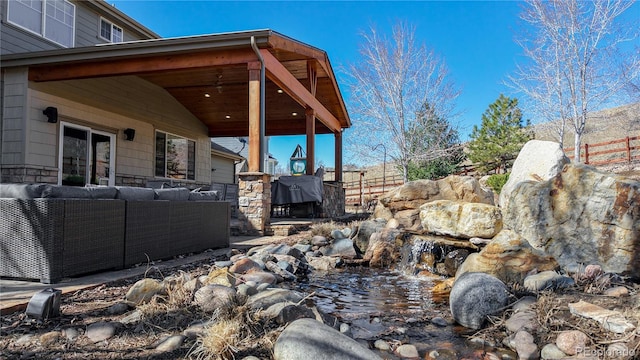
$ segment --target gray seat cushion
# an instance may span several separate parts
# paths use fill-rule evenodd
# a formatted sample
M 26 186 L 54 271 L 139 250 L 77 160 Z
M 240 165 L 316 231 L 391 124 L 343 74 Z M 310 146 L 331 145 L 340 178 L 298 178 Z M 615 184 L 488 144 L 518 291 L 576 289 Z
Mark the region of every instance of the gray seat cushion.
M 217 191 L 202 191 L 200 192 L 191 192 L 189 195 L 189 200 L 192 201 L 219 201 L 220 199 L 220 193 Z
M 149 188 L 131 187 L 116 187 L 117 191 L 116 199 L 139 201 L 145 201 L 154 200 L 155 196 L 154 190 Z
M 114 199 L 118 190 L 112 187 L 83 187 L 51 185 L 47 185 L 42 192 L 42 198 L 64 198 L 87 199 Z
M 45 184 L 0 184 L 0 198 L 30 199 L 36 198 L 40 198 L 42 196 L 42 192 L 47 185 Z
M 154 189 L 155 193 L 155 200 L 159 200 L 186 201 L 189 200 L 190 190 L 186 188 L 167 188 L 165 189 Z

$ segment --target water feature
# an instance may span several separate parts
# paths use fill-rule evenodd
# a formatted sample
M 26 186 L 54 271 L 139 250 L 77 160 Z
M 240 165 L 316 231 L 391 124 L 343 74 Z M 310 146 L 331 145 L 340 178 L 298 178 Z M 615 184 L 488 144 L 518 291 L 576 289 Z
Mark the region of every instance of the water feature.
M 361 266 L 347 267 L 329 272 L 314 272 L 304 281 L 297 284 L 307 293 L 313 293 L 310 298 L 321 311 L 334 315 L 342 322 L 350 324 L 352 337 L 371 344 L 378 339 L 383 339 L 392 344 L 406 343 L 415 345 L 425 359 L 481 359 L 482 350 L 468 344 L 465 336 L 473 333 L 454 324 L 449 312 L 447 300 L 433 295 L 432 291 L 435 285 L 443 281 L 444 277 L 431 274 L 435 261 L 425 265 L 424 259 L 442 258 L 444 249 L 430 241 L 420 241 L 407 242 L 402 252 L 402 258 L 396 269 L 373 269 Z M 396 359 L 390 353 L 386 352 L 380 354 L 386 359 Z M 436 350 L 440 355 L 433 357 L 425 357 Z

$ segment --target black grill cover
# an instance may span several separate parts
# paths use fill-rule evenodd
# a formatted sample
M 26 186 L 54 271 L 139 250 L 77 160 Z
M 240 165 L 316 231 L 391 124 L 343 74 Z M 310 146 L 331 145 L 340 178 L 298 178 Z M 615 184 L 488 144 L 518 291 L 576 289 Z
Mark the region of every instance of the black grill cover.
M 323 198 L 323 182 L 321 178 L 313 175 L 303 175 L 299 176 L 282 176 L 272 184 L 272 205 L 279 205 L 297 203 L 312 202 L 321 203 Z

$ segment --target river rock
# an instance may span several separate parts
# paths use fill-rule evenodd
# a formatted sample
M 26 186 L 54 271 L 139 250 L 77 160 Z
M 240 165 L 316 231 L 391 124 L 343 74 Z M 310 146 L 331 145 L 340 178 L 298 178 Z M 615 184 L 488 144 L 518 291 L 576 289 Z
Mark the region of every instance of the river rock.
M 229 270 L 229 268 L 223 268 L 219 269 L 215 269 L 211 270 L 207 276 L 206 284 L 209 285 L 217 284 L 229 287 L 232 287 L 236 285 L 236 279 L 234 275 Z
M 266 284 L 273 285 L 277 283 L 277 277 L 272 273 L 264 271 L 255 271 L 241 275 L 240 280 L 244 282 L 249 282 L 251 281 L 257 284 Z
M 567 331 L 562 331 L 557 335 L 556 340 L 556 345 L 560 351 L 568 355 L 576 355 L 580 351 L 585 350 L 588 344 L 589 337 L 581 331 L 575 330 L 571 330 Z
M 531 140 L 524 145 L 520 151 L 514 163 L 508 180 L 502 188 L 499 197 L 499 206 L 504 209 L 507 208 L 511 193 L 517 184 L 523 181 L 545 181 L 554 177 L 561 172 L 564 165 L 569 163 L 570 161 L 565 155 L 561 145 L 556 142 L 536 140 Z
M 43 334 L 39 336 L 39 341 L 41 346 L 46 348 L 58 342 L 62 335 L 60 331 L 51 331 Z
M 363 259 L 368 260 L 369 262 L 369 266 L 375 268 L 384 268 L 398 263 L 401 256 L 400 249 L 399 251 L 401 241 L 398 239 L 402 234 L 398 229 L 388 229 L 384 228 L 378 233 L 372 235 L 371 241 Z
M 328 271 L 334 269 L 341 263 L 341 259 L 336 257 L 326 256 L 319 257 L 315 257 L 307 256 L 307 260 L 310 267 L 315 270 Z
M 567 354 L 566 354 L 559 349 L 557 345 L 553 344 L 546 344 L 542 349 L 540 354 L 542 359 L 549 360 L 558 360 L 563 359 L 567 357 Z
M 113 322 L 97 322 L 87 326 L 85 334 L 91 341 L 95 343 L 106 340 L 114 336 L 118 328 L 118 324 Z
M 512 349 L 517 352 L 519 360 L 537 360 L 541 357 L 537 347 L 534 341 L 534 337 L 526 331 L 520 330 L 507 340 L 508 346 Z
M 284 302 L 299 303 L 305 296 L 301 293 L 296 291 L 276 288 L 277 289 L 268 289 L 250 297 L 247 301 L 246 305 L 250 308 L 254 310 L 262 309 L 263 310 L 277 303 Z
M 553 290 L 565 288 L 571 286 L 575 284 L 575 282 L 572 278 L 565 276 L 561 275 L 554 271 L 542 271 L 542 272 L 530 275 L 525 278 L 523 283 L 525 289 L 532 292 L 536 292 L 551 289 Z
M 156 350 L 160 352 L 171 352 L 179 348 L 183 343 L 186 338 L 186 335 L 174 335 L 161 339 L 155 347 Z
M 320 247 L 325 246 L 329 244 L 329 240 L 325 237 L 320 235 L 316 235 L 312 237 L 311 241 L 311 245 Z
M 275 360 L 321 359 L 343 360 L 376 360 L 381 358 L 370 350 L 354 340 L 336 330 L 313 319 L 299 319 L 288 325 L 278 338 L 273 349 L 273 355 Z
M 420 215 L 423 231 L 427 233 L 431 233 L 441 235 L 447 235 L 455 237 L 468 239 L 473 237 L 488 238 L 494 237 L 502 228 L 502 216 L 499 208 L 492 205 L 477 203 L 470 203 L 446 200 L 435 200 L 420 206 Z
M 212 312 L 218 309 L 228 309 L 234 306 L 235 302 L 236 290 L 226 286 L 214 284 L 205 286 L 196 291 L 194 295 L 194 301 L 204 312 Z
M 490 275 L 483 273 L 465 273 L 456 278 L 455 282 L 451 291 L 449 299 L 451 312 L 455 321 L 468 328 L 475 329 L 480 329 L 486 321 L 487 315 L 492 315 L 504 307 L 508 302 L 509 291 L 504 283 L 498 279 Z
M 164 285 L 161 281 L 154 279 L 149 278 L 145 278 L 138 281 L 133 285 L 129 288 L 125 296 L 125 300 L 130 304 L 134 306 L 144 303 L 148 302 L 151 298 L 157 294 L 164 292 Z
M 606 309 L 596 305 L 581 300 L 576 303 L 569 303 L 569 309 L 572 314 L 592 319 L 600 323 L 606 330 L 616 333 L 624 333 L 635 328 L 635 326 L 624 317 L 620 312 Z
M 260 264 L 250 258 L 243 258 L 235 262 L 229 269 L 232 273 L 237 274 L 245 274 L 252 271 L 258 271 L 263 269 Z
M 380 208 L 387 208 L 394 216 L 398 211 L 410 209 L 417 209 L 422 205 L 429 202 L 437 200 L 446 200 L 488 204 L 493 205 L 493 193 L 482 188 L 477 180 L 470 176 L 462 176 L 452 175 L 436 181 L 428 180 L 421 180 L 411 181 L 380 196 L 374 214 L 377 218 L 379 213 L 384 214 L 385 210 Z
M 363 253 L 367 250 L 369 242 L 371 235 L 378 232 L 384 228 L 387 222 L 387 220 L 381 218 L 377 218 L 373 220 L 367 220 L 360 223 L 358 227 L 357 231 L 354 237 L 354 244 L 361 253 Z
M 557 262 L 551 257 L 542 252 L 531 247 L 528 242 L 514 232 L 509 230 L 503 230 L 493 238 L 494 239 L 478 253 L 470 254 L 459 268 L 456 277 L 468 272 L 480 272 L 490 274 L 496 277 L 505 283 L 516 282 L 521 284 L 528 273 L 534 269 L 539 271 L 554 270 L 558 267 Z
M 579 164 L 567 164 L 559 174 L 550 180 L 536 183 L 528 181 L 520 182 L 511 193 L 509 204 L 503 211 L 504 225 L 517 232 L 535 248 L 544 250 L 555 258 L 564 269 L 578 268 L 585 264 L 599 264 L 605 272 L 623 273 L 635 277 L 640 277 L 640 267 L 636 266 L 640 261 L 640 182 L 625 177 L 598 171 L 590 166 Z
M 505 326 L 510 332 L 515 333 L 521 330 L 530 331 L 536 331 L 538 326 L 536 314 L 534 310 L 526 310 L 513 313 L 510 318 L 505 321 Z
M 342 238 L 333 241 L 329 246 L 320 249 L 324 256 L 335 256 L 347 259 L 354 259 L 358 257 L 358 255 L 354 247 L 354 244 L 352 240 L 348 238 Z
M 419 355 L 416 346 L 409 344 L 404 344 L 397 347 L 394 352 L 397 355 L 401 358 L 406 359 L 419 359 Z
M 627 287 L 623 286 L 617 286 L 607 289 L 603 292 L 603 295 L 613 297 L 621 297 L 629 295 L 629 291 Z

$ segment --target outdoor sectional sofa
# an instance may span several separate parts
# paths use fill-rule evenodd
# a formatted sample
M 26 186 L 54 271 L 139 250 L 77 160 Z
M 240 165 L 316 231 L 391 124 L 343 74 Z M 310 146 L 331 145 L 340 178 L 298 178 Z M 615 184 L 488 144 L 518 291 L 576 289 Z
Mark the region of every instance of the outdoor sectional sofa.
M 229 247 L 230 206 L 228 202 L 219 201 L 216 192 L 192 192 L 185 188 L 156 189 L 128 187 L 77 187 L 40 184 L 0 184 L 0 276 L 25 279 L 38 279 L 44 283 L 55 283 L 63 278 L 112 269 L 119 269 L 141 263 L 209 249 Z

